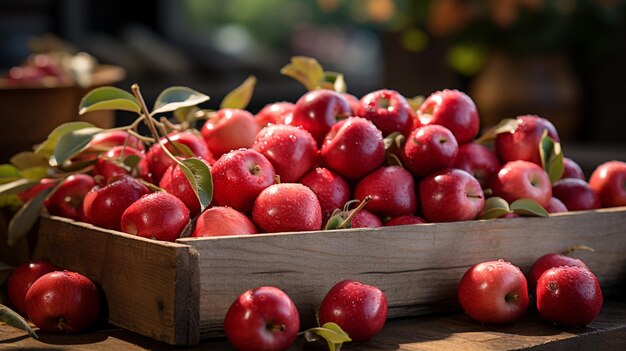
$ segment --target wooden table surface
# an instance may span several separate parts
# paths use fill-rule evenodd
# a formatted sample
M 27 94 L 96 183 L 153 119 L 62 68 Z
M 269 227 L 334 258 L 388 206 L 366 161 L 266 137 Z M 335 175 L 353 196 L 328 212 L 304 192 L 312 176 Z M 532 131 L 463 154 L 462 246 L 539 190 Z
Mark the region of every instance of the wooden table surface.
M 502 326 L 489 326 L 472 321 L 465 314 L 457 314 L 394 320 L 388 321 L 383 331 L 367 343 L 347 343 L 341 350 L 410 350 L 414 351 L 441 350 L 569 350 L 626 350 L 626 299 L 606 301 L 601 313 L 596 320 L 586 327 L 580 328 L 561 328 L 541 320 L 535 311 L 530 312 L 521 320 L 511 324 Z M 233 350 L 226 339 L 217 339 L 204 342 L 200 345 L 188 348 L 177 348 L 115 327 L 77 335 L 69 335 L 41 333 L 39 341 L 29 338 L 22 331 L 0 324 L 0 350 L 118 350 L 122 351 L 179 349 L 186 350 Z M 325 345 L 320 343 L 306 344 L 301 336 L 292 350 L 325 350 Z

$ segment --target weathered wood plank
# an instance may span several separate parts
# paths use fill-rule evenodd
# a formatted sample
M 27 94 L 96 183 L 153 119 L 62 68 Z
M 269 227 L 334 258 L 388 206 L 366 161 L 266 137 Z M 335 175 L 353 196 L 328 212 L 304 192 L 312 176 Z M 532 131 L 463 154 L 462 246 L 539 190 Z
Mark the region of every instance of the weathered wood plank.
M 35 256 L 39 258 L 49 258 L 52 262 L 65 269 L 80 272 L 101 285 L 106 295 L 109 309 L 109 321 L 114 324 L 170 344 L 196 344 L 199 340 L 198 287 L 199 281 L 198 260 L 197 253 L 185 245 L 173 243 L 165 243 L 98 228 L 82 223 L 56 217 L 41 219 L 38 243 Z
M 219 335 L 224 315 L 232 302 L 242 291 L 262 285 L 278 286 L 291 296 L 298 307 L 305 326 L 313 324 L 315 310 L 330 287 L 342 279 L 357 279 L 377 286 L 386 292 L 389 302 L 389 318 L 402 317 L 456 308 L 456 286 L 463 273 L 473 264 L 487 260 L 506 259 L 526 270 L 542 253 L 559 252 L 572 244 L 583 244 L 596 248 L 596 253 L 581 252 L 577 253 L 596 274 L 605 292 L 613 291 L 626 278 L 626 207 L 593 211 L 561 214 L 548 218 L 520 218 L 381 228 L 377 229 L 259 235 L 255 236 L 191 239 L 181 239 L 177 241 L 192 246 L 200 253 L 200 337 Z

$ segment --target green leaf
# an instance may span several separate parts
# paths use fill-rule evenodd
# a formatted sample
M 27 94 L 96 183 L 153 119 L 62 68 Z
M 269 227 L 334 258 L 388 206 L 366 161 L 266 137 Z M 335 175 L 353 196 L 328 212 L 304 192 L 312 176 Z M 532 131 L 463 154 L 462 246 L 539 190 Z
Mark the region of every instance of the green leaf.
M 402 167 L 402 163 L 398 155 L 400 155 L 403 149 L 406 139 L 401 133 L 397 132 L 393 132 L 383 139 L 384 144 L 385 154 L 387 164 L 390 166 L 396 165 Z
M 322 81 L 319 85 L 318 88 L 333 90 L 339 93 L 346 93 L 347 89 L 347 85 L 346 84 L 344 75 L 338 72 L 326 71 L 324 73 L 324 77 Z
M 491 219 L 498 218 L 502 216 L 512 212 L 507 201 L 500 197 L 492 197 L 485 200 L 484 206 L 483 208 L 483 212 L 479 218 L 482 219 Z
M 319 340 L 321 338 L 325 339 L 328 345 L 329 351 L 339 351 L 344 342 L 348 342 L 353 341 L 346 332 L 342 330 L 340 326 L 332 322 L 328 322 L 323 325 L 324 326 L 311 328 L 304 332 L 304 336 L 307 341 L 311 342 Z
M 548 175 L 551 182 L 553 184 L 561 178 L 564 172 L 563 155 L 560 144 L 548 136 L 548 130 L 546 129 L 543 133 L 539 145 L 540 155 L 543 167 Z
M 58 187 L 58 185 L 55 187 L 44 189 L 35 196 L 28 202 L 14 215 L 9 224 L 8 231 L 8 245 L 12 246 L 25 236 L 34 225 L 38 218 L 45 199 L 50 193 Z
M 513 212 L 524 216 L 547 217 L 550 215 L 540 204 L 535 201 L 531 199 L 519 199 L 510 204 L 510 208 Z
M 123 164 L 130 169 L 135 169 L 141 160 L 141 158 L 137 155 L 129 155 L 123 160 Z
M 194 116 L 200 109 L 196 106 L 186 106 L 188 107 L 183 107 L 176 109 L 173 113 L 174 117 L 178 123 L 181 123 L 186 122 L 191 123 L 195 121 Z
M 240 85 L 225 96 L 221 103 L 220 108 L 245 109 L 248 105 L 251 99 L 257 79 L 253 76 L 250 76 Z
M 64 135 L 71 132 L 82 129 L 87 128 L 91 128 L 95 126 L 87 122 L 78 121 L 76 122 L 70 122 L 62 124 L 54 129 L 48 136 L 47 140 L 42 143 L 36 147 L 35 152 L 38 155 L 48 158 L 52 155 L 56 147 L 58 140 Z
M 130 93 L 118 88 L 110 86 L 104 86 L 92 90 L 84 96 L 79 105 L 79 114 L 81 115 L 88 112 L 100 110 L 121 110 L 134 112 L 141 115 L 141 109 L 139 103 L 135 97 Z
M 57 143 L 53 155 L 55 159 L 50 161 L 54 165 L 62 165 L 67 160 L 75 156 L 85 149 L 86 149 L 89 143 L 95 135 L 103 131 L 103 129 L 93 127 L 81 129 L 67 133 L 60 137 Z
M 4 305 L 0 304 L 0 322 L 6 323 L 8 325 L 25 331 L 32 337 L 36 339 L 38 338 L 37 334 L 34 331 L 23 317 L 22 317 L 16 312 Z
M 505 118 L 500 121 L 496 126 L 492 127 L 483 133 L 479 138 L 474 141 L 480 143 L 484 143 L 491 140 L 495 139 L 498 134 L 505 133 L 512 133 L 518 126 L 521 121 L 517 119 Z
M 191 149 L 186 145 L 177 141 L 171 140 L 172 145 L 167 145 L 171 142 L 168 142 L 165 144 L 168 150 L 175 156 L 185 157 L 187 158 L 192 157 L 196 156 L 195 155 Z
M 160 93 L 156 100 L 151 114 L 154 114 L 174 111 L 180 108 L 194 106 L 209 100 L 210 97 L 187 87 L 175 86 L 166 89 Z
M 347 85 L 345 81 L 345 78 L 343 74 L 339 74 L 336 78 L 333 84 L 334 88 L 335 91 L 341 93 L 346 93 L 347 91 Z
M 4 184 L 18 179 L 20 178 L 19 172 L 15 166 L 8 164 L 3 164 L 1 165 L 0 166 L 0 184 Z
M 327 222 L 324 228 L 324 230 L 329 230 L 340 229 L 339 227 L 343 222 L 345 220 L 344 216 L 342 216 L 340 212 L 331 216 Z
M 181 161 L 180 167 L 188 180 L 201 205 L 201 212 L 208 207 L 212 200 L 213 194 L 213 185 L 211 173 L 209 168 L 202 160 L 195 158 L 189 158 Z
M 32 151 L 26 151 L 16 154 L 10 158 L 10 162 L 16 167 L 21 170 L 30 168 L 35 167 L 48 167 L 48 158 L 42 155 L 36 153 Z
M 23 179 L 18 179 L 11 182 L 0 185 L 0 194 L 4 195 L 7 194 L 16 194 L 28 189 L 39 183 L 38 181 L 35 181 L 28 179 L 21 178 Z
M 23 203 L 17 194 L 4 194 L 0 195 L 0 209 L 4 209 L 5 208 L 12 212 L 16 212 L 23 204 Z
M 291 63 L 288 64 L 281 69 L 281 74 L 288 76 L 298 81 L 305 86 L 308 91 L 312 90 L 319 89 L 324 79 L 325 75 L 323 68 L 316 59 L 303 56 L 296 56 L 291 58 Z
M 21 177 L 37 181 L 48 176 L 49 171 L 49 167 L 30 167 L 32 168 L 24 169 L 19 172 Z

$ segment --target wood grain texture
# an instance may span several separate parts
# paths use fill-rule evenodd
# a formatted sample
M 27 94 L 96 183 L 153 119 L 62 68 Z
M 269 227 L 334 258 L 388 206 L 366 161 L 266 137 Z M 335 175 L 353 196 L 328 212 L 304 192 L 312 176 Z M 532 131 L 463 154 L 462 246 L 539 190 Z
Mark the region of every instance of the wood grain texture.
M 488 260 L 505 259 L 527 271 L 535 260 L 545 253 L 562 251 L 572 244 L 584 244 L 596 249 L 596 253 L 578 252 L 574 255 L 583 259 L 598 278 L 605 292 L 614 291 L 625 280 L 626 270 L 626 207 L 556 215 L 549 218 L 522 218 L 504 219 L 352 230 L 195 239 L 188 238 L 177 241 L 194 247 L 199 252 L 200 278 L 200 338 L 219 335 L 225 313 L 234 299 L 245 290 L 264 285 L 278 286 L 292 297 L 299 309 L 303 326 L 311 326 L 314 322 L 314 311 L 332 285 L 344 279 L 356 279 L 379 287 L 386 293 L 389 304 L 389 317 L 393 318 L 445 311 L 457 308 L 456 287 L 463 273 L 474 264 Z
M 615 351 L 626 351 L 626 295 L 620 299 L 606 301 L 598 318 L 585 328 L 563 328 L 541 321 L 536 312 L 532 310 L 520 320 L 510 324 L 498 326 L 480 324 L 461 314 L 441 315 L 389 320 L 383 330 L 370 341 L 361 343 L 346 343 L 341 349 L 346 351 L 355 350 L 444 351 L 483 351 L 487 350 L 500 351 L 516 350 L 531 351 L 588 351 L 592 350 Z M 72 350 L 94 351 L 99 350 L 134 351 L 149 350 L 158 351 L 172 350 L 171 346 L 137 334 L 117 328 L 107 328 L 77 335 L 44 333 L 39 331 L 40 339 L 36 340 L 27 337 L 23 331 L 0 324 L 0 350 L 39 350 L 43 351 Z M 195 347 L 186 347 L 185 351 L 216 350 L 235 350 L 226 339 L 219 338 L 204 341 Z M 301 336 L 289 350 L 328 350 L 322 343 L 307 344 Z
M 122 327 L 170 344 L 197 344 L 199 340 L 199 316 L 198 311 L 199 287 L 198 254 L 185 245 L 160 242 L 94 227 L 90 225 L 56 217 L 43 218 L 41 220 L 37 249 L 35 255 L 39 258 L 47 258 L 60 267 L 81 273 L 100 284 L 107 298 L 109 322 Z

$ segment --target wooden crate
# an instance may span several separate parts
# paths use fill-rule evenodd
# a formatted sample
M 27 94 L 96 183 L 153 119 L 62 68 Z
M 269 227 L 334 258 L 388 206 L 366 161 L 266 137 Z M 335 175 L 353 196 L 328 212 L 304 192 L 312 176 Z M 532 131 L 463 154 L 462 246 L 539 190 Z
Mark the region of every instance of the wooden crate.
M 387 294 L 390 318 L 412 316 L 457 308 L 456 286 L 463 273 L 472 265 L 486 260 L 505 259 L 527 270 L 540 255 L 550 252 L 558 252 L 573 244 L 583 244 L 596 248 L 596 253 L 577 252 L 576 256 L 584 260 L 598 278 L 606 295 L 623 287 L 626 280 L 626 207 L 560 214 L 545 218 L 518 218 L 337 231 L 269 234 L 217 238 L 179 239 L 177 243 L 157 242 L 56 217 L 42 217 L 36 257 L 49 259 L 59 266 L 82 273 L 101 284 L 108 300 L 110 323 L 171 344 L 181 345 L 198 343 L 200 339 L 220 335 L 223 318 L 232 301 L 243 291 L 262 285 L 278 286 L 292 297 L 299 309 L 304 328 L 314 324 L 314 311 L 330 287 L 342 279 L 357 279 L 379 287 Z

